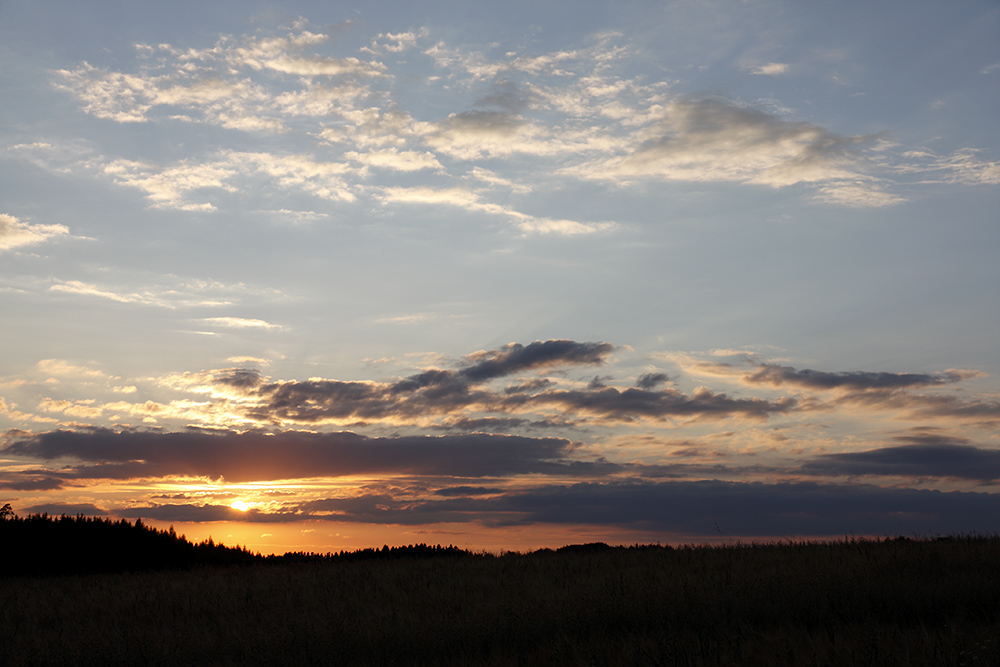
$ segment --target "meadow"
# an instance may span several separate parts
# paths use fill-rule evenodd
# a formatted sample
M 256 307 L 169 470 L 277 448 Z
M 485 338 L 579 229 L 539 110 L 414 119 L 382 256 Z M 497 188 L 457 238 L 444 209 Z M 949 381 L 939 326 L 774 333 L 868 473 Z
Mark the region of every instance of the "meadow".
M 0 578 L 0 664 L 11 665 L 678 665 L 1000 665 L 1000 537 L 965 536 L 933 539 L 848 539 L 831 543 L 734 544 L 718 547 L 688 547 L 580 545 L 556 551 L 492 555 L 437 548 L 320 557 L 304 554 L 252 559 L 245 564 L 64 575 L 13 575 Z

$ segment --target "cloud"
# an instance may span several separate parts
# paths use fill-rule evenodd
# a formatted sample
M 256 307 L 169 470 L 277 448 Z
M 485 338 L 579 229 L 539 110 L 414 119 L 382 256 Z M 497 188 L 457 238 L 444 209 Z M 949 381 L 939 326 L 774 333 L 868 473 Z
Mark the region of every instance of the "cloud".
M 789 65 L 786 63 L 766 63 L 768 64 L 752 67 L 750 70 L 752 74 L 756 75 L 779 76 L 787 73 L 789 69 Z
M 32 492 L 41 491 L 52 491 L 64 488 L 65 480 L 32 471 L 30 472 L 0 473 L 0 489 L 12 491 Z
M 508 110 L 475 110 L 451 114 L 443 121 L 426 125 L 421 132 L 423 143 L 438 152 L 460 160 L 476 160 L 482 158 L 508 157 L 518 154 L 542 157 L 571 156 L 581 157 L 590 154 L 602 154 L 621 142 L 593 127 L 567 128 L 551 128 Z M 518 105 L 511 100 L 508 105 Z
M 497 350 L 483 351 L 471 354 L 467 358 L 474 364 L 461 371 L 462 375 L 473 381 L 483 381 L 524 371 L 563 365 L 602 365 L 614 348 L 610 343 L 579 343 L 568 340 L 549 340 L 547 341 L 536 341 L 526 346 L 516 343 L 511 343 Z
M 350 152 L 345 154 L 345 158 L 352 159 L 369 166 L 406 172 L 443 168 L 434 155 L 430 152 L 406 151 L 400 151 L 394 148 L 371 151 L 366 153 Z
M 237 364 L 246 364 L 267 365 L 271 362 L 267 359 L 258 357 L 241 356 L 227 358 L 227 361 Z
M 764 399 L 732 397 L 700 387 L 690 395 L 672 388 L 658 390 L 635 388 L 622 389 L 601 384 L 583 389 L 566 389 L 552 386 L 551 380 L 539 379 L 509 385 L 501 389 L 487 386 L 493 380 L 565 366 L 592 366 L 604 363 L 614 347 L 607 343 L 581 343 L 565 340 L 537 341 L 528 345 L 514 344 L 468 355 L 457 370 L 432 368 L 391 382 L 342 381 L 317 378 L 304 381 L 270 381 L 251 369 L 227 369 L 165 377 L 164 386 L 210 395 L 222 401 L 206 409 L 205 420 L 221 413 L 257 424 L 282 425 L 300 424 L 413 423 L 442 426 L 441 419 L 457 415 L 479 418 L 536 412 L 535 424 L 551 420 L 569 426 L 583 419 L 606 423 L 678 419 L 691 420 L 737 418 L 766 419 L 769 415 L 792 412 L 798 404 L 795 398 Z
M 97 516 L 107 516 L 108 512 L 90 503 L 50 503 L 26 507 L 19 511 L 23 514 L 42 514 L 76 516 L 76 515 Z
M 357 199 L 341 176 L 350 170 L 346 163 L 318 161 L 307 155 L 277 155 L 260 152 L 223 151 L 210 161 L 197 161 L 185 160 L 168 167 L 130 160 L 116 160 L 104 166 L 104 172 L 113 177 L 118 184 L 137 188 L 145 192 L 153 207 L 190 211 L 213 211 L 217 207 L 209 201 L 200 201 L 212 190 L 234 193 L 240 190 L 239 183 L 247 179 L 262 178 L 278 189 L 293 187 L 324 199 L 349 202 Z
M 940 182 L 973 186 L 982 185 L 1000 185 L 1000 162 L 982 160 L 977 156 L 982 150 L 971 148 L 965 148 L 954 152 L 950 155 L 940 155 L 928 150 L 913 150 L 902 153 L 906 161 L 894 166 L 898 173 L 911 174 L 921 177 L 921 182 Z
M 787 384 L 792 386 L 816 390 L 836 390 L 841 389 L 855 391 L 910 389 L 942 386 L 955 383 L 977 375 L 973 372 L 953 371 L 935 374 L 920 374 L 858 371 L 852 372 L 827 372 L 808 369 L 798 370 L 792 367 L 767 364 L 761 364 L 756 371 L 744 376 L 743 380 L 750 384 L 765 384 L 777 387 Z
M 221 37 L 214 46 L 206 49 L 177 49 L 167 44 L 137 45 L 142 64 L 138 73 L 109 71 L 84 62 L 74 69 L 53 71 L 55 86 L 72 94 L 82 102 L 84 111 L 97 117 L 125 123 L 164 119 L 206 123 L 248 132 L 284 132 L 287 128 L 280 115 L 326 115 L 366 94 L 368 90 L 357 82 L 385 76 L 385 65 L 352 57 L 331 57 L 307 52 L 328 40 L 328 36 L 303 30 L 283 37 Z M 300 90 L 275 95 L 270 81 L 252 81 L 250 75 L 257 72 L 296 78 Z M 322 79 L 328 83 L 315 84 L 314 78 Z
M 85 401 L 78 401 L 56 400 L 46 398 L 40 402 L 38 409 L 50 412 L 60 412 L 70 416 L 91 419 L 98 417 L 103 413 L 103 408 L 90 405 L 94 402 L 91 398 Z
M 659 391 L 652 391 L 636 388 L 622 389 L 607 387 L 589 391 L 567 390 L 555 390 L 539 393 L 526 397 L 510 397 L 507 405 L 522 407 L 555 406 L 565 412 L 592 416 L 611 421 L 628 422 L 643 418 L 658 420 L 681 419 L 709 419 L 739 417 L 755 419 L 766 419 L 769 415 L 791 412 L 797 405 L 796 399 L 785 397 L 774 401 L 758 398 L 734 398 L 722 393 L 715 393 L 704 387 L 697 388 L 691 395 L 669 388 Z
M 425 28 L 423 28 L 418 31 L 412 31 L 397 33 L 380 33 L 377 37 L 372 40 L 370 47 L 364 47 L 360 50 L 374 54 L 385 53 L 398 53 L 416 47 L 418 39 L 428 36 L 429 31 Z
M 251 328 L 274 329 L 281 329 L 281 325 L 272 324 L 264 320 L 233 317 L 216 317 L 212 318 L 204 318 L 202 321 L 220 326 L 234 328 Z
M 194 306 L 205 307 L 230 306 L 234 303 L 232 293 L 246 290 L 242 285 L 231 286 L 214 283 L 195 282 L 164 287 L 158 286 L 150 287 L 140 292 L 123 292 L 75 280 L 54 283 L 48 289 L 53 292 L 102 298 L 121 303 L 147 305 L 173 309 L 173 308 Z M 212 296 L 213 293 L 230 294 L 220 297 Z
M 269 511 L 239 512 L 225 505 L 166 504 L 134 507 L 114 511 L 115 515 L 170 521 L 242 521 L 264 523 L 301 521 L 306 519 L 393 525 L 423 525 L 441 523 L 476 523 L 495 526 L 560 525 L 600 527 L 669 535 L 676 539 L 695 539 L 714 534 L 733 539 L 765 539 L 809 537 L 932 535 L 995 532 L 1000 524 L 1000 494 L 889 488 L 860 484 L 821 484 L 809 482 L 764 483 L 705 480 L 654 482 L 639 481 L 581 482 L 568 485 L 539 484 L 515 490 L 499 486 L 458 485 L 434 488 L 429 497 L 412 497 L 376 490 L 353 495 L 308 500 Z M 104 515 L 109 512 L 90 504 L 52 504 L 32 506 L 26 510 Z
M 4 415 L 15 421 L 23 421 L 37 419 L 34 415 L 20 411 L 16 403 L 7 403 L 4 397 L 0 396 L 0 414 Z
M 459 159 L 472 160 L 483 157 L 504 156 L 514 153 L 527 153 L 537 155 L 550 155 L 565 150 L 560 144 L 552 141 L 548 131 L 513 114 L 494 111 L 470 111 L 452 114 L 423 137 L 424 143 L 437 151 Z
M 639 141 L 625 156 L 593 162 L 567 170 L 587 178 L 624 179 L 651 177 L 669 180 L 731 182 L 765 185 L 777 188 L 803 183 L 817 184 L 835 187 L 845 180 L 860 193 L 868 193 L 874 186 L 871 179 L 863 174 L 870 167 L 859 152 L 862 147 L 875 141 L 875 136 L 839 136 L 813 124 L 799 121 L 787 121 L 761 111 L 737 106 L 726 101 L 713 99 L 674 100 L 663 107 L 658 121 L 636 134 L 635 139 Z
M 954 444 L 945 438 L 938 438 L 936 442 L 924 442 L 856 452 L 847 452 L 822 455 L 802 466 L 802 471 L 810 474 L 844 476 L 878 476 L 924 478 L 946 478 L 963 479 L 984 482 L 993 482 L 1000 479 L 1000 452 L 963 444 Z
M 254 38 L 244 38 L 239 45 L 230 46 L 229 40 L 220 40 L 217 50 L 220 46 L 223 56 L 231 65 L 259 70 L 268 69 L 282 73 L 308 77 L 316 76 L 329 77 L 375 77 L 384 75 L 385 66 L 375 61 L 363 61 L 354 57 L 339 58 L 305 54 L 305 48 L 326 42 L 329 36 L 303 30 L 298 33 L 291 33 L 286 37 Z
M 814 199 L 822 202 L 860 208 L 864 207 L 875 208 L 893 205 L 906 201 L 905 197 L 887 192 L 877 182 L 870 180 L 846 180 L 831 183 L 819 187 Z
M 669 377 L 663 373 L 646 373 L 639 376 L 636 381 L 636 387 L 640 389 L 647 390 L 652 389 L 659 385 L 669 381 Z
M 584 482 L 568 485 L 540 485 L 516 491 L 486 487 L 457 486 L 433 491 L 438 498 L 411 499 L 380 492 L 307 501 L 269 518 L 264 513 L 246 520 L 292 521 L 306 519 L 400 525 L 474 522 L 493 526 L 562 525 L 602 527 L 671 535 L 676 539 L 720 534 L 726 538 L 759 539 L 818 537 L 921 535 L 995 532 L 1000 524 L 1000 495 L 993 494 L 889 488 L 857 484 L 824 484 L 797 482 L 771 484 L 708 480 L 656 482 Z M 178 520 L 167 514 L 161 518 Z
M 48 460 L 68 458 L 83 462 L 64 469 L 57 475 L 70 479 L 129 479 L 178 475 L 222 479 L 230 483 L 271 480 L 368 475 L 396 475 L 473 478 L 537 474 L 607 474 L 620 468 L 603 460 L 571 461 L 572 444 L 564 439 L 482 434 L 372 438 L 349 432 L 323 433 L 288 431 L 274 433 L 225 431 L 217 433 L 197 432 L 116 431 L 98 428 L 81 431 L 53 431 L 12 439 L 3 451 L 7 454 Z
M 68 376 L 82 378 L 104 379 L 108 377 L 101 371 L 60 359 L 42 359 L 37 364 L 38 370 L 47 375 L 54 376 Z
M 31 224 L 20 220 L 12 215 L 0 213 L 0 251 L 13 249 L 18 247 L 37 244 L 58 236 L 69 234 L 69 229 L 63 225 L 53 224 L 49 225 L 39 224 Z
M 168 522 L 201 522 L 234 521 L 245 520 L 247 512 L 242 512 L 226 505 L 198 505 L 177 503 L 173 504 L 142 506 L 137 506 L 115 511 L 115 514 L 125 518 L 157 520 Z
M 527 234 L 546 234 L 569 235 L 588 234 L 613 230 L 617 225 L 613 222 L 603 222 L 587 223 L 563 219 L 552 219 L 532 216 L 494 203 L 482 201 L 479 194 L 463 187 L 439 188 L 419 186 L 417 187 L 395 187 L 381 188 L 379 197 L 385 203 L 396 203 L 430 205 L 442 204 L 460 207 L 472 211 L 504 216 L 520 229 Z
M 950 386 L 965 380 L 982 376 L 981 372 L 973 370 L 951 370 L 941 373 L 900 373 L 856 371 L 850 372 L 828 372 L 809 370 L 799 370 L 786 366 L 760 364 L 756 370 L 741 377 L 744 382 L 751 385 L 768 385 L 776 388 L 785 385 L 812 391 L 836 391 L 834 405 L 852 405 L 875 409 L 905 410 L 922 417 L 945 417 L 989 421 L 1000 420 L 1000 403 L 994 400 L 971 398 L 953 395 L 914 393 L 918 390 L 931 390 Z
M 690 358 L 683 355 L 662 355 L 681 365 L 688 373 L 736 380 L 748 386 L 796 390 L 807 394 L 799 403 L 797 409 L 804 411 L 820 409 L 827 410 L 848 407 L 852 409 L 862 408 L 868 411 L 904 411 L 911 418 L 955 418 L 988 424 L 1000 422 L 1000 402 L 988 397 L 969 397 L 962 394 L 956 386 L 951 394 L 940 393 L 966 380 L 982 377 L 983 373 L 976 370 L 951 369 L 940 373 L 898 373 L 875 371 L 830 372 L 796 368 L 778 364 L 756 363 L 747 355 L 742 362 L 752 364 L 749 371 L 744 364 L 722 363 Z M 808 394 L 831 393 L 829 402 L 821 402 L 820 398 Z
M 444 204 L 504 217 L 525 234 L 586 234 L 616 229 L 614 221 L 586 221 L 534 215 L 490 197 L 488 190 L 500 186 L 519 194 L 539 188 L 536 179 L 510 178 L 503 168 L 517 169 L 532 159 L 532 173 L 545 172 L 550 180 L 601 179 L 625 187 L 646 179 L 752 184 L 781 188 L 799 184 L 810 186 L 814 202 L 859 207 L 885 207 L 903 201 L 890 180 L 874 173 L 935 169 L 952 181 L 996 183 L 996 164 L 977 159 L 973 150 L 944 158 L 914 158 L 901 161 L 875 136 L 842 136 L 811 123 L 788 120 L 726 100 L 685 98 L 671 92 L 671 82 L 621 77 L 619 67 L 633 52 L 616 33 L 601 34 L 588 46 L 544 53 L 507 53 L 500 57 L 453 48 L 441 42 L 422 51 L 435 61 L 441 76 L 405 77 L 375 58 L 414 49 L 429 34 L 427 30 L 381 34 L 355 55 L 332 56 L 330 35 L 308 31 L 302 22 L 291 30 L 240 37 L 223 35 L 210 48 L 177 48 L 168 44 L 140 45 L 136 71 L 119 73 L 84 64 L 54 73 L 56 85 L 78 97 L 85 112 L 121 122 L 170 122 L 201 123 L 252 133 L 290 132 L 314 142 L 321 152 L 282 156 L 232 150 L 162 165 L 112 158 L 102 169 L 120 185 L 141 189 L 153 207 L 198 212 L 215 211 L 223 195 L 265 188 L 268 195 L 287 197 L 291 188 L 329 201 L 352 202 L 369 195 L 382 205 L 403 203 Z M 456 89 L 471 93 L 469 108 L 433 110 L 439 115 L 416 118 L 399 102 L 414 95 L 453 100 Z M 409 188 L 365 187 L 388 172 L 425 173 L 432 182 Z M 787 63 L 767 63 L 753 67 L 753 73 L 776 75 L 788 71 Z M 486 185 L 482 192 L 454 186 L 456 179 Z M 497 162 L 489 171 L 474 163 L 488 158 Z
M 129 160 L 116 160 L 104 166 L 104 172 L 112 177 L 119 184 L 137 188 L 144 191 L 155 208 L 170 208 L 187 211 L 215 211 L 215 206 L 208 202 L 197 203 L 189 200 L 189 193 L 207 189 L 220 189 L 225 191 L 234 192 L 236 187 L 226 182 L 237 174 L 237 166 L 228 162 L 197 163 L 189 161 L 184 161 L 172 167 L 162 168 L 152 164 Z
M 1000 401 L 987 399 L 968 399 L 956 396 L 894 396 L 885 398 L 885 406 L 912 410 L 915 416 L 957 418 L 979 421 L 986 425 L 996 426 L 1000 421 Z
M 564 487 L 540 488 L 509 496 L 495 503 L 499 510 L 523 512 L 523 522 L 596 524 L 638 527 L 683 534 L 708 535 L 718 530 L 731 537 L 778 536 L 915 535 L 993 532 L 1000 526 L 1000 495 L 883 488 L 869 485 L 794 483 L 765 484 L 708 480 L 694 482 L 624 483 L 612 484 L 582 483 Z

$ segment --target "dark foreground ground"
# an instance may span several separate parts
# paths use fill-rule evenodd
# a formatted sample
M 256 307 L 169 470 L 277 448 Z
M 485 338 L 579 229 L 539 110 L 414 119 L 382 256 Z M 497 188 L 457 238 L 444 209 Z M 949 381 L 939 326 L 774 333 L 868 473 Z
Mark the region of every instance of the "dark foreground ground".
M 796 544 L 691 548 L 583 548 L 492 557 L 453 553 L 426 558 L 290 561 L 150 572 L 8 577 L 0 579 L 0 665 L 871 665 L 1000 665 L 1000 537 L 923 540 L 845 541 L 832 544 Z

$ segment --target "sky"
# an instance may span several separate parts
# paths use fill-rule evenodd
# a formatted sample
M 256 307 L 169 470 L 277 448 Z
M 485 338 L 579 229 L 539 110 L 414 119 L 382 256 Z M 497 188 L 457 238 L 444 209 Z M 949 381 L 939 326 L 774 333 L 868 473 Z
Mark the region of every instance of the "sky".
M 674 544 L 1000 532 L 1000 5 L 991 0 L 804 3 L 781 0 L 422 2 L 101 2 L 0 0 L 0 499 L 19 513 L 78 514 L 133 519 L 269 554 L 428 543 L 482 550 L 523 550 L 586 542 Z

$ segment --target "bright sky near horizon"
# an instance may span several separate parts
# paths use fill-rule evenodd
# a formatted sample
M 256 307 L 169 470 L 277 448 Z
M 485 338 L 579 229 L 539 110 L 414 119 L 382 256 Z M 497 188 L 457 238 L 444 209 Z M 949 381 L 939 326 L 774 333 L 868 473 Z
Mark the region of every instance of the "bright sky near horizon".
M 1 0 L 0 28 L 0 497 L 17 511 L 136 517 L 262 551 L 327 550 L 422 542 L 510 550 L 582 542 L 676 542 L 1000 531 L 1000 6 L 994 1 L 801 3 L 782 0 L 477 2 L 40 2 Z

